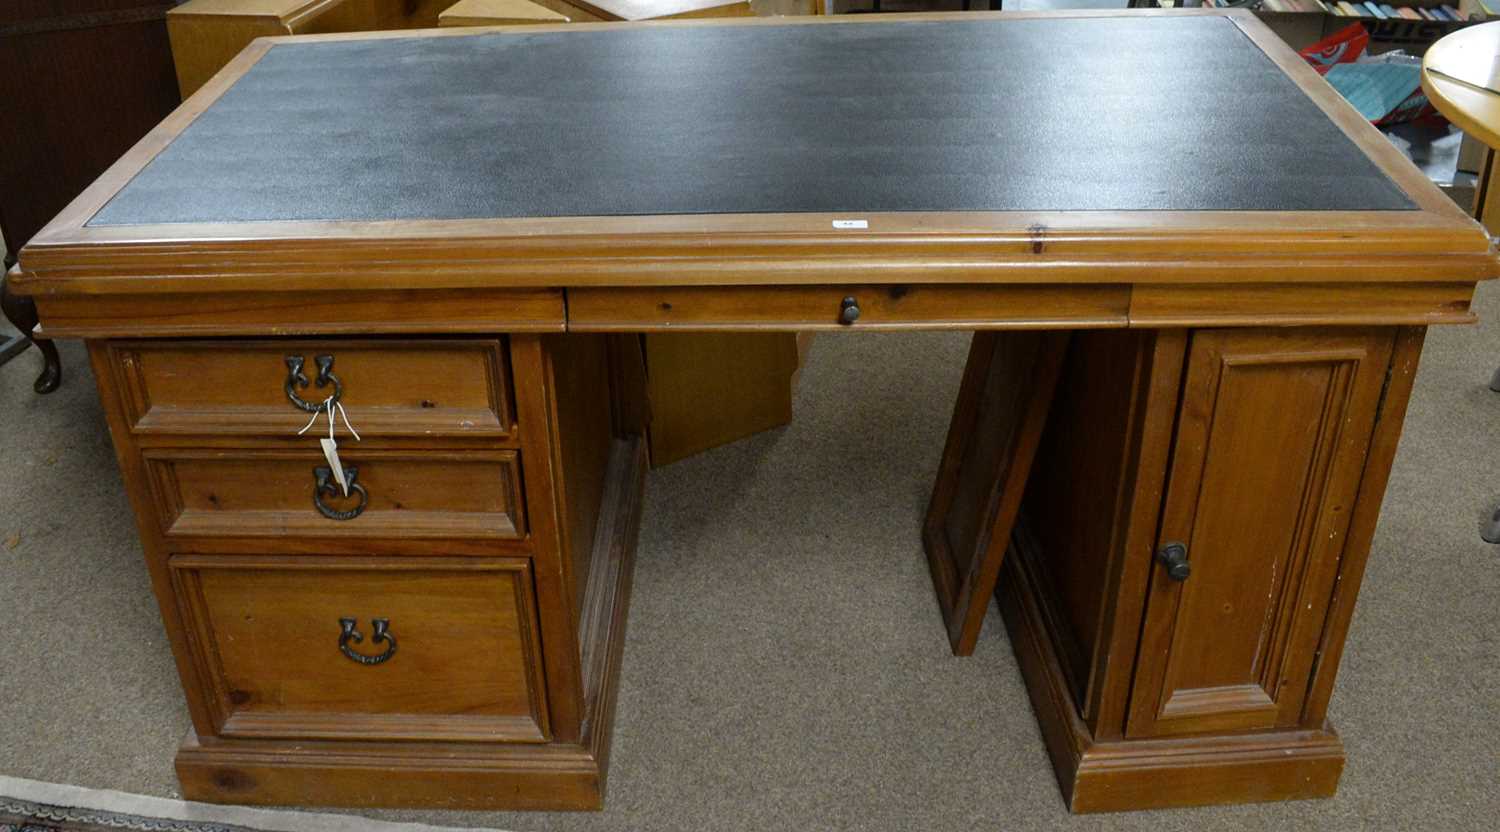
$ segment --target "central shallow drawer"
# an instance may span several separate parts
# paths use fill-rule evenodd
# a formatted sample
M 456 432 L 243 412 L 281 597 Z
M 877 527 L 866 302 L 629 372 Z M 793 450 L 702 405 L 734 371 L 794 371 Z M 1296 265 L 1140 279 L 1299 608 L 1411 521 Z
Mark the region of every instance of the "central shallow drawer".
M 512 399 L 504 342 L 498 339 L 278 340 L 247 341 L 224 340 L 115 342 L 109 345 L 109 360 L 120 381 L 127 419 L 133 431 L 142 434 L 254 435 L 284 438 L 295 436 L 327 398 L 335 396 L 361 437 L 398 436 L 506 437 L 514 433 Z M 310 432 L 327 434 L 325 420 Z M 341 418 L 337 429 L 346 436 Z
M 359 739 L 409 739 L 544 742 L 549 736 L 530 563 L 522 558 L 452 559 L 228 557 L 181 554 L 169 562 L 200 681 L 222 736 Z
M 316 446 L 305 450 L 227 450 L 156 448 L 143 451 L 150 486 L 164 532 L 169 537 L 281 537 L 291 546 L 300 538 L 466 538 L 519 539 L 525 534 L 517 451 L 472 449 L 442 451 L 373 449 L 350 443 L 339 451 L 350 487 L 349 497 L 332 479 L 328 463 Z

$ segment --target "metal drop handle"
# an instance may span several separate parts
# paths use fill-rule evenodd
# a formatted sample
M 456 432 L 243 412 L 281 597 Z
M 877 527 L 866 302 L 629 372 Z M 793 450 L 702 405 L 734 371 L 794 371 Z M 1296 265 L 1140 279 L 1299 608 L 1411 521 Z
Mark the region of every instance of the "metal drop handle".
M 383 653 L 372 656 L 357 652 L 350 646 L 351 642 L 357 644 L 363 642 L 363 635 L 357 631 L 357 619 L 347 617 L 339 619 L 340 633 L 338 644 L 340 651 L 351 660 L 366 666 L 378 665 L 389 660 L 397 650 L 397 642 L 390 630 L 390 620 L 383 618 L 371 619 L 373 629 L 371 640 L 373 644 L 388 643 L 387 647 Z
M 1156 552 L 1156 559 L 1166 567 L 1167 574 L 1170 579 L 1180 582 L 1184 581 L 1191 575 L 1191 566 L 1187 559 L 1188 553 L 1187 548 L 1184 543 L 1174 541 L 1166 544 Z
M 284 391 L 289 401 L 298 408 L 309 413 L 321 412 L 328 404 L 336 404 L 342 396 L 341 382 L 333 372 L 334 357 L 330 355 L 320 355 L 315 357 L 318 373 L 315 386 L 322 389 L 332 384 L 333 390 L 325 400 L 314 403 L 306 401 L 298 395 L 297 390 L 307 388 L 310 383 L 303 371 L 305 360 L 301 355 L 288 355 L 283 359 L 289 371 L 284 384 Z
M 343 472 L 350 495 L 357 495 L 358 503 L 352 508 L 345 510 L 335 510 L 323 502 L 324 495 L 336 499 L 341 496 L 341 490 L 331 468 L 326 466 L 316 466 L 313 471 L 315 482 L 313 501 L 316 508 L 323 516 L 336 521 L 347 521 L 358 517 L 366 508 L 369 498 L 368 491 L 356 481 L 358 476 L 358 466 L 343 466 Z

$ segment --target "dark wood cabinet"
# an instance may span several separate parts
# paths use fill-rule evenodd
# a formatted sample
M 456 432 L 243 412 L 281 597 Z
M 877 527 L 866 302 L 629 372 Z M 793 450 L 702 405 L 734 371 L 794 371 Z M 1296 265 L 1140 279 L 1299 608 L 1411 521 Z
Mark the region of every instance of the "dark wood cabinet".
M 0 231 L 13 254 L 99 175 L 179 104 L 164 15 L 179 0 L 18 0 L 0 7 L 0 103 L 5 121 L 4 152 L 0 154 Z

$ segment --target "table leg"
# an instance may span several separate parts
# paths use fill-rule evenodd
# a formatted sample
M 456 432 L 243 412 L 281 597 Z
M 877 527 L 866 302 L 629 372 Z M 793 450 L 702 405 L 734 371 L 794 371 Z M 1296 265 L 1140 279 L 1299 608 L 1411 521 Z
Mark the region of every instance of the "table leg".
M 34 303 L 30 299 L 9 293 L 4 274 L 0 274 L 0 312 L 19 330 L 19 334 L 0 345 L 0 364 L 4 364 L 22 352 L 33 342 L 42 353 L 44 361 L 43 370 L 34 383 L 34 390 L 39 394 L 51 393 L 60 386 L 61 374 L 60 357 L 55 345 L 49 340 L 32 341 L 31 334 L 39 321 Z M 14 262 L 7 256 L 4 270 L 8 271 Z
M 1495 232 L 1491 225 L 1492 221 L 1500 225 L 1500 203 L 1500 187 L 1494 187 L 1493 176 L 1495 172 L 1495 152 L 1492 148 L 1486 150 L 1485 158 L 1475 192 L 1472 213 L 1493 236 Z M 1500 544 L 1500 508 L 1497 509 L 1481 535 L 1482 539 L 1489 543 Z M 1492 374 L 1488 386 L 1491 391 L 1500 392 L 1500 366 Z

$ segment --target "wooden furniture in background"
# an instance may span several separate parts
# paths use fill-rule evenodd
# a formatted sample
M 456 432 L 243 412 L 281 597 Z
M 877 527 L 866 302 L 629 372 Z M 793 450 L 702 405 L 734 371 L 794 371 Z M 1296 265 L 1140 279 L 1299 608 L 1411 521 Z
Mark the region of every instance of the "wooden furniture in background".
M 649 434 L 652 466 L 664 465 L 760 432 L 788 424 L 792 418 L 792 401 L 800 362 L 796 335 L 791 333 L 726 332 L 722 333 L 653 333 L 643 337 L 652 415 Z
M 5 107 L 6 131 L 0 161 L 0 233 L 8 250 L 2 275 L 24 243 L 178 104 L 164 19 L 174 0 L 21 0 L 0 5 L 0 102 Z M 34 386 L 38 393 L 51 392 L 60 383 L 61 365 L 53 344 L 37 340 L 45 365 Z M 7 317 L 29 338 L 36 317 L 28 299 L 7 296 L 3 302 Z M 14 356 L 26 347 L 23 340 L 5 351 Z M 0 295 L 4 294 L 4 279 L 0 276 Z
M 638 333 L 977 330 L 923 535 L 951 647 L 967 650 L 993 583 L 1065 798 L 1075 812 L 1331 796 L 1345 755 L 1326 713 L 1427 325 L 1469 323 L 1475 284 L 1498 273 L 1488 235 L 1249 13 L 924 15 L 594 28 L 589 38 L 423 33 L 433 64 L 403 74 L 382 50 L 413 48 L 382 33 L 259 40 L 90 188 L 25 248 L 12 287 L 35 300 L 47 332 L 86 340 L 194 728 L 176 758 L 185 797 L 246 803 L 591 809 L 601 802 L 644 465 L 649 361 Z M 488 118 L 505 131 L 504 154 L 577 157 L 598 122 L 617 131 L 592 167 L 536 165 L 521 187 L 488 157 L 433 154 L 435 146 L 490 152 L 465 138 Z M 878 77 L 856 101 L 830 108 L 823 85 L 731 88 L 724 51 L 806 80 L 818 72 Z M 1236 159 L 1141 152 L 1131 120 L 1167 130 L 1171 117 Z M 346 492 L 316 442 L 296 432 L 335 396 L 363 441 L 338 426 Z M 558 62 L 577 70 L 568 109 L 542 112 L 513 107 Z M 1016 131 L 1044 128 L 1052 140 L 1043 150 L 961 157 L 968 177 L 951 176 L 963 137 L 1018 148 Z M 488 102 L 463 97 L 467 122 L 433 118 L 468 92 L 450 78 L 494 76 Z M 270 130 L 280 137 L 272 166 L 221 143 Z M 212 103 L 232 87 L 238 103 L 265 93 L 269 75 L 280 107 L 247 113 Z M 739 140 L 751 113 L 764 136 L 841 137 L 787 147 Z M 1250 114 L 1216 86 L 1221 76 L 1241 77 L 1260 105 Z M 327 83 L 388 67 L 379 96 Z M 1050 100 L 989 96 L 999 83 L 1045 86 Z M 393 153 L 425 154 L 421 171 L 370 167 Z M 649 49 L 681 67 L 662 92 L 658 63 L 632 60 Z M 1047 61 L 1018 64 L 1003 57 L 1023 36 Z M 329 130 L 368 136 L 367 144 L 327 152 Z M 1048 161 L 1062 154 L 1091 175 L 1058 180 Z M 1167 61 L 1185 84 L 1138 85 Z M 1083 132 L 1102 149 L 1089 157 L 1066 149 Z M 321 105 L 327 123 L 298 122 L 295 112 Z M 208 118 L 215 140 L 184 128 Z M 867 205 L 855 218 L 824 203 Z M 1102 49 L 1128 35 L 1143 49 Z
M 519 25 L 570 22 L 570 17 L 529 0 L 460 0 L 439 14 L 439 26 L 474 26 Z
M 179 88 L 183 99 L 191 95 L 257 37 L 431 27 L 439 25 L 438 14 L 451 0 L 190 0 L 168 13 L 167 20 Z
M 752 16 L 752 0 L 536 0 L 541 4 L 566 16 L 573 22 L 614 21 L 637 21 L 678 18 L 708 18 Z
M 1490 149 L 1482 166 L 1472 214 L 1493 234 L 1500 230 L 1500 187 L 1491 187 L 1496 147 L 1500 147 L 1500 86 L 1500 73 L 1495 68 L 1500 55 L 1500 23 L 1488 23 L 1459 30 L 1436 42 L 1424 55 L 1421 74 L 1423 90 L 1436 108 L 1449 120 Z

